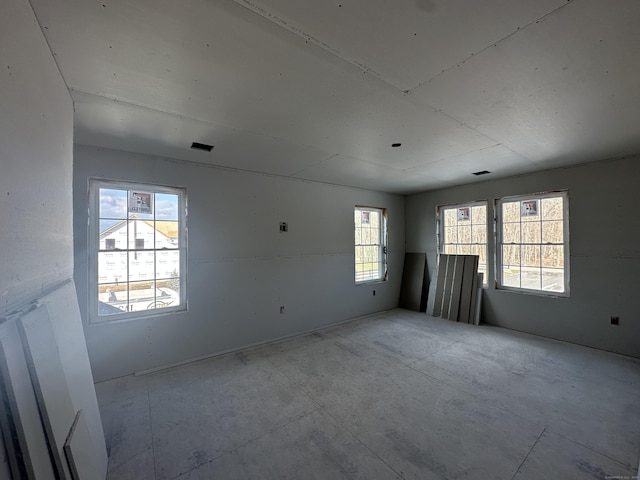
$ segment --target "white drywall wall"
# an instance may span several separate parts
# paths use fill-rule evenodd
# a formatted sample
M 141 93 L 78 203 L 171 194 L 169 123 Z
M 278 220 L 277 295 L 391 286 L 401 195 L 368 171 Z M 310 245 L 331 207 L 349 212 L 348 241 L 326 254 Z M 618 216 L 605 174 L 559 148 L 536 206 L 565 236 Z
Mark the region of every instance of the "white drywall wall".
M 436 228 L 435 211 L 437 206 L 479 200 L 488 200 L 491 209 L 493 199 L 504 196 L 533 193 L 561 189 L 569 190 L 570 298 L 553 298 L 494 289 L 494 275 L 489 278 L 490 287 L 484 290 L 483 305 L 483 322 L 634 356 L 640 357 L 640 296 L 638 292 L 640 265 L 640 224 L 637 220 L 638 194 L 638 180 L 640 176 L 640 157 L 590 163 L 575 167 L 547 171 L 424 193 L 410 196 L 406 198 L 407 251 L 426 251 L 430 273 L 436 262 Z M 620 326 L 609 325 L 612 314 L 620 317 Z M 494 240 L 489 238 L 489 251 L 491 256 L 494 250 Z
M 76 146 L 74 162 L 74 213 L 76 264 L 75 275 L 94 377 L 101 380 L 275 339 L 397 306 L 404 258 L 404 200 L 402 196 L 213 167 L 205 165 L 92 147 Z M 108 178 L 186 187 L 188 200 L 188 266 L 187 270 L 188 312 L 130 321 L 100 324 L 87 323 L 87 281 L 87 186 L 89 177 Z M 353 210 L 355 204 L 387 208 L 389 221 L 389 281 L 371 285 L 354 285 L 354 233 Z M 289 233 L 279 233 L 279 224 L 282 220 L 289 223 Z M 281 304 L 286 307 L 284 316 L 278 311 Z
M 52 323 L 75 410 L 83 409 L 87 415 L 88 424 L 102 462 L 106 467 L 106 452 L 103 435 L 73 283 L 67 283 L 61 288 L 55 287 L 72 278 L 73 268 L 72 195 L 72 177 L 73 105 L 67 89 L 27 0 L 5 0 L 0 17 L 0 225 L 0 316 L 20 306 L 25 302 L 39 297 L 50 309 Z M 0 477 L 4 478 L 2 468 L 0 464 Z
M 4 250 L 0 258 L 0 313 L 4 312 L 12 302 L 61 280 L 70 278 L 73 266 L 71 200 L 70 196 L 72 167 L 72 132 L 73 111 L 70 97 L 27 0 L 8 0 L 3 2 L 0 18 L 0 198 L 0 244 Z

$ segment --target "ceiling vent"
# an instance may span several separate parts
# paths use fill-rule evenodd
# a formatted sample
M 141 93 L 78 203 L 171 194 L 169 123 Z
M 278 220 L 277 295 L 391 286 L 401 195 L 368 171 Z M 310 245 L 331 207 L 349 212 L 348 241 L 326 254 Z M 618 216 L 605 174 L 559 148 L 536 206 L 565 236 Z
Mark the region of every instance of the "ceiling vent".
M 214 147 L 211 145 L 195 142 L 194 141 L 191 145 L 191 149 L 207 151 L 207 152 L 211 152 Z
M 490 173 L 492 173 L 486 170 L 481 171 L 473 172 L 473 175 L 478 176 L 485 175 Z

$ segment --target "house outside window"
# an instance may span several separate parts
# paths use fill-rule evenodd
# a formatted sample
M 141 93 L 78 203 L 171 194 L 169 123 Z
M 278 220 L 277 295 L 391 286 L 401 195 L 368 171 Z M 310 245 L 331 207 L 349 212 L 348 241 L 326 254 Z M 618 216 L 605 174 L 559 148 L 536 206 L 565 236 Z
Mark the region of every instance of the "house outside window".
M 91 295 L 89 305 L 91 323 L 136 318 L 186 309 L 185 273 L 186 259 L 186 194 L 184 189 L 104 180 L 92 180 L 90 184 L 90 245 L 89 278 Z

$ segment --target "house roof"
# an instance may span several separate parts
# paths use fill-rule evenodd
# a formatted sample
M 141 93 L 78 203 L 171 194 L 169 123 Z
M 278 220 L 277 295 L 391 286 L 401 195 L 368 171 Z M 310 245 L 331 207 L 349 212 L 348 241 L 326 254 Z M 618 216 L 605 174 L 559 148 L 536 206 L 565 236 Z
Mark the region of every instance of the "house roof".
M 179 235 L 178 222 L 174 221 L 157 220 L 155 222 L 155 228 L 158 233 L 170 239 L 177 239 Z M 127 221 L 140 220 L 137 215 L 131 215 L 128 219 L 124 219 L 100 232 L 100 238 L 103 238 L 125 226 Z M 153 220 L 141 220 L 146 224 L 153 228 L 154 224 Z
M 176 221 L 165 221 L 155 220 L 155 226 L 156 230 L 171 239 L 177 239 L 179 235 L 178 222 Z M 153 221 L 146 221 L 144 222 L 153 227 Z

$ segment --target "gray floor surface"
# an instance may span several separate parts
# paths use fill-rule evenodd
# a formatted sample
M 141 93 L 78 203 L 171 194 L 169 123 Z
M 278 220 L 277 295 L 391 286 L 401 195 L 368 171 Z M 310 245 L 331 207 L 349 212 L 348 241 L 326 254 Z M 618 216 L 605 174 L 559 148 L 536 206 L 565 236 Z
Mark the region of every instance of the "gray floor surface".
M 125 377 L 96 385 L 109 453 L 109 479 L 376 479 L 591 479 L 636 478 L 640 445 L 640 360 L 498 328 L 460 324 L 398 309 L 307 335 L 142 376 Z

